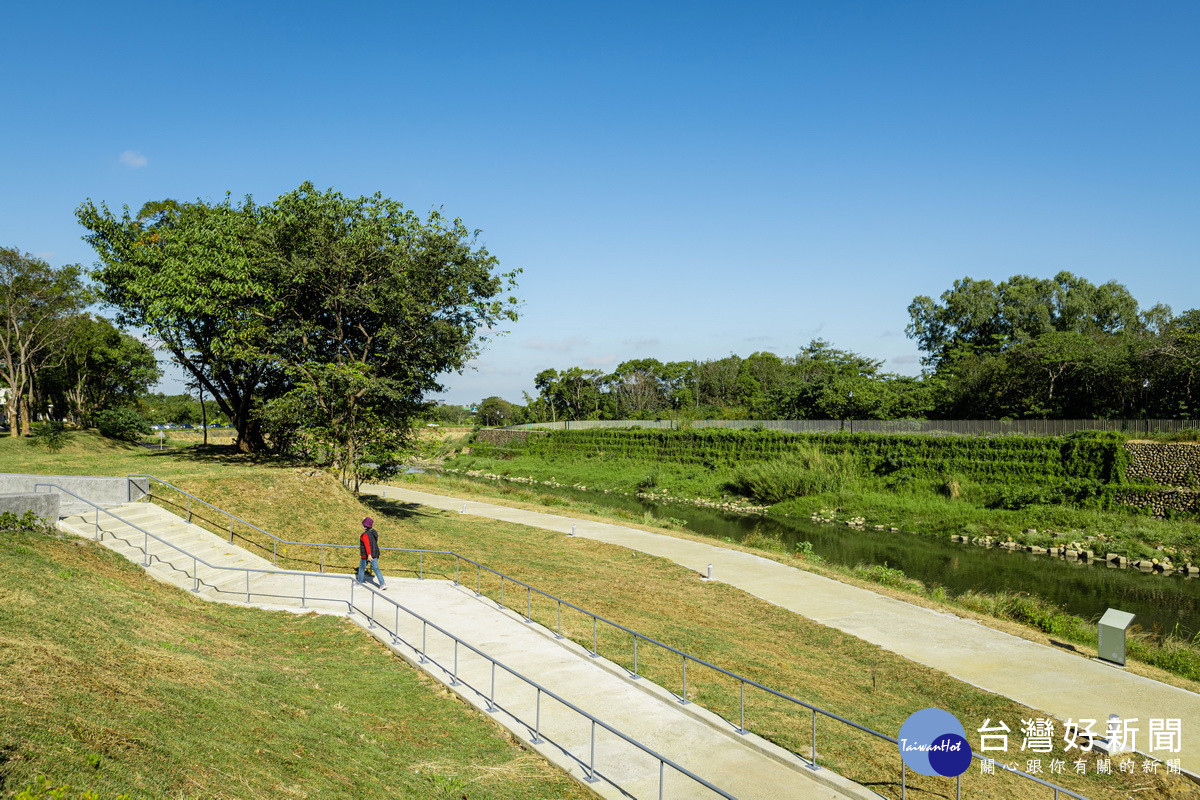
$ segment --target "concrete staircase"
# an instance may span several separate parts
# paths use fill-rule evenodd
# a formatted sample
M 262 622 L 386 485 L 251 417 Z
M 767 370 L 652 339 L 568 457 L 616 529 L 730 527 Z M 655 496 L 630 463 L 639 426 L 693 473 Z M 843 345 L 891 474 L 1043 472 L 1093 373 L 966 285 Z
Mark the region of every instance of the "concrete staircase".
M 59 527 L 82 537 L 96 539 L 106 547 L 143 566 L 152 577 L 218 601 L 244 603 L 291 609 L 303 608 L 346 612 L 348 607 L 343 599 L 350 579 L 345 575 L 321 575 L 314 573 L 280 573 L 279 569 L 266 560 L 224 538 L 150 503 L 131 503 L 109 507 L 97 515 L 94 509 L 66 516 L 60 520 Z

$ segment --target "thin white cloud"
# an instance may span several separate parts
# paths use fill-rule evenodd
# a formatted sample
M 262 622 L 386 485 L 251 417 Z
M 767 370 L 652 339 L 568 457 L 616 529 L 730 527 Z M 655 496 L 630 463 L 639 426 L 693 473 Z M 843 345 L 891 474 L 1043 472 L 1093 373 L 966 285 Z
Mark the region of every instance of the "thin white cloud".
M 44 252 L 37 252 L 33 254 L 36 257 L 48 262 L 56 255 L 56 251 L 46 251 Z
M 658 346 L 661 343 L 659 339 L 655 338 L 644 338 L 640 339 L 630 339 L 624 340 L 623 344 L 627 346 L 640 349 Z
M 124 165 L 133 168 L 141 168 L 148 165 L 148 158 L 140 152 L 132 150 L 126 150 L 120 155 L 119 160 Z
M 587 344 L 587 340 L 577 337 L 570 337 L 560 340 L 547 340 L 539 338 L 530 338 L 522 345 L 525 349 L 545 351 L 567 352 L 579 347 Z
M 914 364 L 919 363 L 919 358 L 915 355 L 902 355 L 890 359 L 890 362 L 894 364 Z
M 584 364 L 591 367 L 605 367 L 616 363 L 618 357 L 614 354 L 608 354 L 608 355 L 597 357 L 591 357 L 584 359 Z

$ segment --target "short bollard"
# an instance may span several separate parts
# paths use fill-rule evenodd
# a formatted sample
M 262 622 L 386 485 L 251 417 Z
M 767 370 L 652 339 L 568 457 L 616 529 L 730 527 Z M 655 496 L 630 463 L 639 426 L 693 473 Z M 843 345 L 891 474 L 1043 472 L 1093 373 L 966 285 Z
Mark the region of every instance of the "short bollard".
M 467 508 L 467 507 L 465 503 L 462 506 L 460 513 L 465 515 Z

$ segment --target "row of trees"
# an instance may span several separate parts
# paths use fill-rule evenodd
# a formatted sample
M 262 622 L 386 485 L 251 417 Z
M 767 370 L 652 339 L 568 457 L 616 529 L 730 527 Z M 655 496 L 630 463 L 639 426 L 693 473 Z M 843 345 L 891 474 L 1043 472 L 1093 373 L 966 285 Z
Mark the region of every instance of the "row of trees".
M 120 322 L 149 330 L 236 428 L 238 446 L 246 452 L 291 448 L 326 457 L 357 483 L 363 465 L 390 460 L 420 414 L 427 410 L 424 394 L 441 389 L 437 376 L 461 369 L 504 320 L 515 320 L 514 273 L 499 274 L 497 262 L 458 219 L 449 220 L 436 211 L 423 218 L 381 195 L 353 198 L 306 183 L 270 203 L 160 200 L 119 214 L 89 200 L 76 213 L 101 261 L 93 274 L 102 299 L 118 310 Z
M 42 259 L 14 248 L 0 248 L 0 381 L 5 391 L 5 414 L 12 436 L 28 435 L 34 418 L 41 416 L 87 424 L 103 409 L 125 405 L 159 379 L 160 373 L 153 351 L 138 339 L 117 329 L 111 322 L 84 312 L 95 296 L 84 283 L 82 270 L 77 264 L 54 268 Z
M 1112 282 L 1097 286 L 1066 271 L 1048 280 L 1019 275 L 999 283 L 963 278 L 936 300 L 917 296 L 909 307 L 910 323 L 906 331 L 924 353 L 925 372 L 919 379 L 885 373 L 881 362 L 813 340 L 792 357 L 765 352 L 700 361 L 664 362 L 649 358 L 626 361 L 611 373 L 578 367 L 544 370 L 535 377 L 536 396 L 525 395 L 523 407 L 492 397 L 484 401 L 485 424 L 572 419 L 631 419 L 663 417 L 776 419 L 901 418 L 1041 418 L 1200 417 L 1197 372 L 1200 367 L 1200 311 L 1192 310 L 1176 316 L 1162 304 L 1143 310 L 1123 285 Z

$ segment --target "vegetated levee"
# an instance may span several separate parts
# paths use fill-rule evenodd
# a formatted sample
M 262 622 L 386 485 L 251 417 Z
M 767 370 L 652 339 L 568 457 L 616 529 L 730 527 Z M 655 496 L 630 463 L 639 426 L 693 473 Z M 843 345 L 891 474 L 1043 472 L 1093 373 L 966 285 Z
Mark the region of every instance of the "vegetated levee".
M 1110 606 L 1136 614 L 1136 624 L 1146 631 L 1189 639 L 1200 630 L 1200 580 L 1179 575 L 1147 575 L 1138 571 L 1077 562 L 997 548 L 982 548 L 941 538 L 884 531 L 856 530 L 798 519 L 739 514 L 628 495 L 591 490 L 537 486 L 538 493 L 560 495 L 583 503 L 642 514 L 645 510 L 662 520 L 676 519 L 685 522 L 687 531 L 721 540 L 769 539 L 778 541 L 786 552 L 792 552 L 800 542 L 812 542 L 813 552 L 830 563 L 853 567 L 859 564 L 891 566 L 929 586 L 943 586 L 951 596 L 968 591 L 1029 593 L 1086 620 L 1095 621 Z

